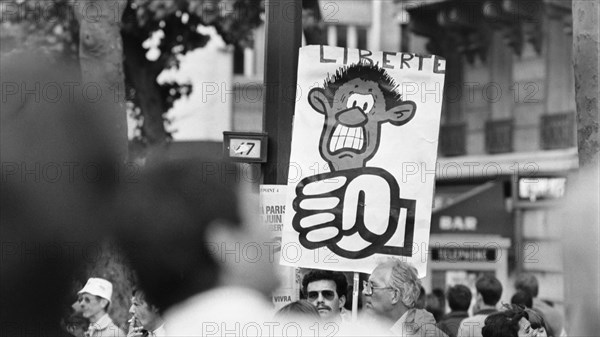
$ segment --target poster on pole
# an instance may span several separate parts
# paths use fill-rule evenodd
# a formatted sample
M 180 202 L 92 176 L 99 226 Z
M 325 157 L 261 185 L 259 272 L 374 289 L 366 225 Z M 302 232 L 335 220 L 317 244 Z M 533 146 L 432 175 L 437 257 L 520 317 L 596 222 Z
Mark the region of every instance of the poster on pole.
M 299 54 L 298 81 L 289 170 L 285 218 L 282 239 L 281 264 L 289 266 L 370 273 L 382 258 L 397 257 L 413 264 L 421 277 L 425 277 L 432 205 L 445 68 L 445 60 L 438 56 L 396 52 L 383 52 L 314 45 L 301 48 Z
M 284 215 L 286 206 L 286 185 L 260 185 L 260 189 L 259 193 L 260 197 L 260 213 L 263 224 L 271 234 L 272 245 L 275 249 L 273 258 L 276 270 L 276 275 L 279 277 L 280 285 L 272 294 L 272 302 L 276 310 L 277 310 L 290 303 L 299 299 L 299 287 L 297 279 L 297 272 L 296 268 L 288 266 L 280 265 L 279 261 L 280 255 L 277 250 L 280 249 Z

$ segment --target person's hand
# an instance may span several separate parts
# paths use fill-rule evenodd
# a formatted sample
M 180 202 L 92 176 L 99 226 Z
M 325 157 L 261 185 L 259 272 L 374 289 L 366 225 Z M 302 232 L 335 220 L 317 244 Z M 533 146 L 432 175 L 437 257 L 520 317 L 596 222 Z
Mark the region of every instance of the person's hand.
M 144 337 L 148 336 L 148 331 L 146 330 L 141 326 L 137 326 L 130 329 L 127 335 L 127 337 Z
M 296 213 L 292 221 L 293 228 L 300 234 L 299 239 L 301 245 L 308 249 L 315 249 L 326 246 L 333 252 L 342 257 L 356 259 L 367 257 L 375 253 L 386 244 L 396 231 L 400 209 L 399 186 L 391 174 L 380 168 L 370 167 L 330 172 L 305 178 L 297 185 L 293 207 Z

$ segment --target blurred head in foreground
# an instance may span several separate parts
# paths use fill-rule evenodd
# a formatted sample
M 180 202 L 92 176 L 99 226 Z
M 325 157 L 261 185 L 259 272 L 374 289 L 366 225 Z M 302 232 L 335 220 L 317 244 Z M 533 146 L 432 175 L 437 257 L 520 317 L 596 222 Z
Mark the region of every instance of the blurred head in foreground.
M 196 158 L 158 162 L 148 167 L 141 173 L 138 182 L 129 186 L 127 206 L 131 211 L 119 230 L 120 243 L 138 275 L 140 286 L 144 290 L 149 301 L 166 310 L 173 305 L 194 295 L 219 286 L 236 286 L 256 290 L 266 295 L 270 293 L 277 284 L 272 262 L 273 247 L 269 246 L 267 232 L 258 222 L 258 197 L 243 180 L 235 165 L 214 160 Z
M 307 321 L 319 321 L 320 317 L 319 312 L 315 306 L 305 300 L 298 300 L 290 303 L 278 310 L 275 316 L 276 319 L 288 321 L 302 320 Z
M 105 193 L 111 190 L 108 180 L 108 168 L 114 163 L 111 150 L 104 140 L 109 135 L 98 120 L 94 104 L 77 94 L 82 90 L 68 91 L 69 87 L 82 89 L 77 66 L 64 65 L 38 51 L 29 51 L 2 56 L 0 63 L 1 98 L 0 103 L 0 151 L 1 167 L 0 234 L 3 250 L 0 271 L 1 288 L 11 290 L 2 292 L 0 299 L 0 323 L 3 335 L 52 335 L 60 330 L 61 312 L 70 304 L 65 302 L 72 294 L 72 280 L 85 262 L 82 250 L 89 243 L 99 241 L 103 236 L 102 216 Z

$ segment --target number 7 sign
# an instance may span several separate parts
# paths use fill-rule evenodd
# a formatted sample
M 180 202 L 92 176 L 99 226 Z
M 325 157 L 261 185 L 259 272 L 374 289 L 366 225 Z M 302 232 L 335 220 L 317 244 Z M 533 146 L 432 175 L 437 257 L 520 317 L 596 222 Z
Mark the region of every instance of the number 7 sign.
M 224 143 L 223 141 L 224 156 L 230 160 L 241 162 L 266 162 L 267 140 L 267 134 L 258 133 L 226 132 L 224 132 Z

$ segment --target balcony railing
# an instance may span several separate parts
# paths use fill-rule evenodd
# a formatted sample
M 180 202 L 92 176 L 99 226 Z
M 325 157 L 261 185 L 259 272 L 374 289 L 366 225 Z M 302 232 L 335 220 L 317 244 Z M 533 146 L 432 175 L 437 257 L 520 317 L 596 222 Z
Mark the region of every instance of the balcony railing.
M 486 152 L 491 154 L 513 152 L 513 120 L 498 120 L 496 121 L 490 121 L 486 122 L 485 140 Z
M 442 125 L 440 128 L 440 136 L 439 151 L 442 156 L 457 156 L 466 154 L 466 146 L 465 142 L 466 138 L 466 128 L 465 124 L 454 124 L 452 125 Z
M 571 112 L 567 113 L 546 115 L 541 116 L 541 145 L 544 150 L 569 148 L 575 146 L 575 130 L 574 121 L 575 115 Z

